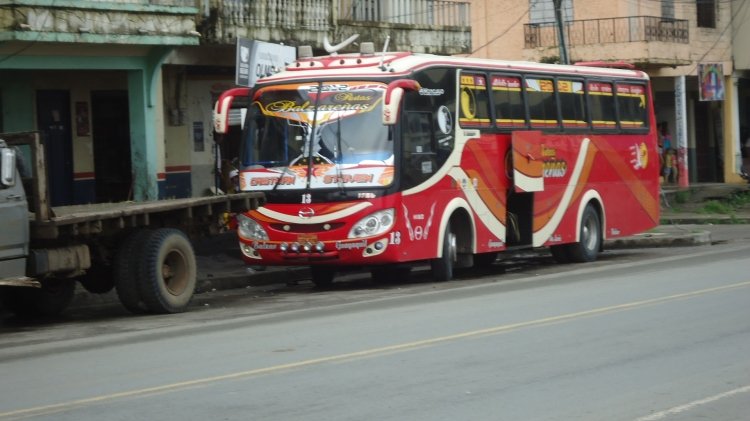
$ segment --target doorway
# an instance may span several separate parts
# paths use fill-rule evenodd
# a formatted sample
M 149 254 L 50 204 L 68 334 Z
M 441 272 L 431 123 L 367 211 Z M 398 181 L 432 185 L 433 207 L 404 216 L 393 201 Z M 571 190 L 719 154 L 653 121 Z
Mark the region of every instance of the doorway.
M 37 126 L 42 133 L 45 146 L 45 153 L 50 203 L 51 206 L 58 206 L 69 205 L 73 203 L 73 171 L 70 96 L 69 91 L 63 90 L 41 90 L 36 93 L 37 115 Z
M 127 91 L 123 90 L 91 91 L 92 114 L 91 112 L 94 152 L 94 167 L 96 175 L 96 185 L 95 190 L 96 202 L 119 202 L 131 199 L 132 193 L 132 174 L 129 119 L 129 108 Z

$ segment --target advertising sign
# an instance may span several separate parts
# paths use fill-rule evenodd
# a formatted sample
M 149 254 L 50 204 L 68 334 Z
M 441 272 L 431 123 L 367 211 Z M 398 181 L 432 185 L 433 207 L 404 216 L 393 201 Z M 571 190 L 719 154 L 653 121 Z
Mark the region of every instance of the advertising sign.
M 698 64 L 698 75 L 700 88 L 699 91 L 700 101 L 724 101 L 724 86 L 723 65 L 719 63 L 709 63 L 707 64 Z
M 236 63 L 236 84 L 239 86 L 252 87 L 257 82 L 258 78 L 273 72 L 281 70 L 288 64 L 296 60 L 296 52 L 294 47 L 260 41 L 238 38 L 237 40 Z

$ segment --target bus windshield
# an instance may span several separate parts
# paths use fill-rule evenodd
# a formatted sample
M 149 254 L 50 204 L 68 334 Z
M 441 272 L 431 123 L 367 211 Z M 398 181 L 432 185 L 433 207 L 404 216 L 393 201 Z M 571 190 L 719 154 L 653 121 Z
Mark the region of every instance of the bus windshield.
M 243 134 L 240 186 L 242 190 L 298 189 L 384 187 L 393 182 L 394 146 L 389 126 L 382 125 L 382 99 L 385 85 L 359 82 L 284 85 L 265 87 L 257 91 L 249 108 Z

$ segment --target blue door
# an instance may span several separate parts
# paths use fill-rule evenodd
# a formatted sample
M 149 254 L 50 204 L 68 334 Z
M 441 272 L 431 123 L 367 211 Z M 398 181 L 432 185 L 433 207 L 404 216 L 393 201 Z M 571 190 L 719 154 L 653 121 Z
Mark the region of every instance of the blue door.
M 51 206 L 59 206 L 73 204 L 73 172 L 71 118 L 70 95 L 68 91 L 60 90 L 39 90 L 37 94 L 37 116 L 38 128 L 42 135 L 45 150 Z

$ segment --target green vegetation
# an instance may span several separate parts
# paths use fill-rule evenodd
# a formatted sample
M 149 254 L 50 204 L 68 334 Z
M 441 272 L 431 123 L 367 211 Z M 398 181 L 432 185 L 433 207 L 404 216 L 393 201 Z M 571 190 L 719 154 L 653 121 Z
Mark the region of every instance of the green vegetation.
M 702 208 L 698 210 L 699 213 L 706 214 L 730 214 L 734 213 L 734 208 L 723 201 L 715 200 L 710 200 L 705 202 Z
M 702 208 L 698 210 L 699 213 L 708 214 L 722 214 L 734 216 L 735 212 L 739 209 L 750 205 L 750 191 L 743 191 L 732 194 L 726 198 L 718 200 L 710 200 L 705 202 Z
M 692 195 L 692 193 L 688 190 L 685 190 L 681 191 L 677 191 L 674 196 L 674 201 L 679 204 L 683 204 L 688 203 Z

